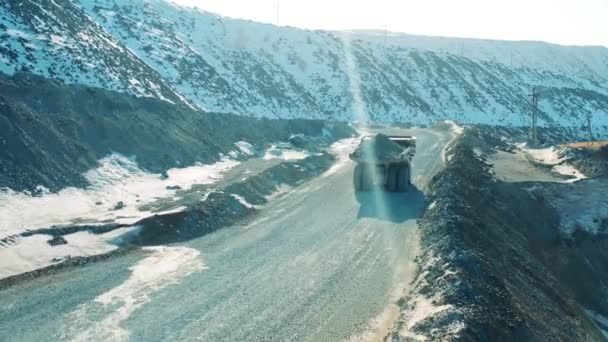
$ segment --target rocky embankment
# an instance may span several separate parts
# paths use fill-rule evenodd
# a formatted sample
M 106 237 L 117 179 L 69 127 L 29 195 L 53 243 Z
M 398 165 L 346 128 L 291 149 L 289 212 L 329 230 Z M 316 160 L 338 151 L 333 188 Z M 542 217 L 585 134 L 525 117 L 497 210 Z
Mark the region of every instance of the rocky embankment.
M 504 137 L 505 131 L 470 126 L 446 151 L 445 169 L 433 178 L 427 191 L 430 205 L 420 223 L 422 252 L 419 258 L 419 271 L 412 290 L 401 300 L 402 318 L 389 339 L 397 341 L 408 340 L 512 341 L 519 340 L 542 341 L 600 341 L 606 339 L 601 330 L 603 318 L 608 313 L 605 295 L 607 253 L 606 240 L 603 236 L 587 233 L 578 237 L 564 234 L 565 216 L 555 201 L 561 194 L 550 189 L 561 186 L 582 186 L 577 183 L 573 184 L 529 182 L 506 182 L 498 180 L 494 175 L 493 165 L 489 164 L 486 157 L 498 150 L 512 154 L 514 149 Z
M 573 165 L 584 174 L 590 177 L 608 177 L 608 145 L 596 148 L 568 148 L 569 157 Z
M 0 254 L 4 259 L 1 287 L 68 266 L 81 265 L 125 252 L 134 246 L 162 244 L 192 239 L 251 216 L 259 205 L 288 188 L 328 170 L 336 159 L 327 149 L 334 142 L 354 135 L 355 131 L 346 124 L 315 120 L 275 120 L 250 118 L 228 114 L 205 113 L 154 99 L 133 97 L 90 87 L 70 85 L 28 74 L 18 74 L 12 77 L 0 76 L 0 215 Z
M 257 175 L 232 184 L 222 189 L 218 189 L 209 194 L 205 201 L 199 203 L 182 212 L 147 218 L 137 223 L 141 228 L 141 232 L 125 243 L 140 245 L 157 245 L 187 240 L 207 234 L 220 228 L 234 224 L 253 215 L 260 206 L 265 204 L 274 195 L 279 195 L 284 191 L 328 170 L 335 161 L 334 155 L 324 153 L 319 155 L 312 156 L 297 162 L 286 162 L 270 168 Z
M 328 153 L 320 153 L 301 160 L 280 163 L 253 176 L 244 178 L 225 187 L 213 190 L 205 199 L 179 212 L 148 217 L 132 225 L 111 224 L 100 226 L 83 226 L 61 227 L 25 232 L 22 236 L 31 236 L 36 234 L 51 235 L 57 238 L 80 231 L 86 231 L 93 234 L 102 234 L 123 228 L 136 227 L 136 233 L 126 235 L 116 242 L 120 247 L 108 253 L 89 256 L 78 256 L 67 258 L 56 264 L 38 270 L 0 279 L 0 289 L 7 287 L 70 267 L 79 267 L 93 262 L 97 262 L 135 250 L 140 246 L 152 246 L 189 240 L 254 217 L 257 210 L 275 196 L 280 196 L 284 191 L 328 170 L 335 161 L 335 157 Z
M 7 187 L 17 191 L 27 190 L 36 192 L 40 185 L 55 192 L 68 186 L 84 187 L 90 184 L 83 174 L 97 166 L 100 159 L 112 154 L 119 154 L 136 160 L 140 168 L 152 173 L 162 173 L 171 168 L 181 168 L 198 163 L 211 164 L 235 151 L 235 143 L 245 141 L 261 150 L 276 142 L 287 142 L 293 135 L 318 136 L 329 134 L 335 139 L 348 137 L 354 132 L 345 124 L 329 124 L 321 120 L 282 120 L 258 119 L 229 114 L 207 113 L 151 98 L 139 98 L 97 88 L 66 84 L 30 74 L 20 73 L 9 77 L 0 73 L 0 188 Z M 241 160 L 252 156 L 240 153 L 235 158 Z

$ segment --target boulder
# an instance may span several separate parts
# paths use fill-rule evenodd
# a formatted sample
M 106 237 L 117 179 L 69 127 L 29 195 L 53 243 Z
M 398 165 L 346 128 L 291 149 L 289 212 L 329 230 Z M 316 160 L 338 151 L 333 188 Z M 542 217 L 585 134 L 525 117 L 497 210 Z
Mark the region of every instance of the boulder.
M 65 240 L 65 238 L 61 236 L 56 236 L 46 242 L 51 246 L 54 246 L 63 245 L 67 244 L 67 240 Z
M 114 211 L 123 209 L 125 206 L 126 208 L 126 206 L 123 201 L 119 201 L 119 203 L 118 201 L 112 210 L 114 210 Z

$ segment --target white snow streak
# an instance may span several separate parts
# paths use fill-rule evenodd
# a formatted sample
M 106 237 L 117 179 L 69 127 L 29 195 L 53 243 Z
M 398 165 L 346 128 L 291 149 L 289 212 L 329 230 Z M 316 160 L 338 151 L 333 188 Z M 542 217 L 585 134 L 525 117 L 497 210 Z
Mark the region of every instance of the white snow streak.
M 538 162 L 546 165 L 553 166 L 552 171 L 565 176 L 573 177 L 563 182 L 569 183 L 576 182 L 583 179 L 586 179 L 587 177 L 571 165 L 567 163 L 566 157 L 560 155 L 560 151 L 554 147 L 542 149 L 535 149 L 523 148 L 522 150 Z
M 296 150 L 277 147 L 276 145 L 272 145 L 266 152 L 263 159 L 268 160 L 272 159 L 293 160 L 299 160 L 304 159 L 310 156 L 308 152 L 304 150 L 300 151 Z
M 336 142 L 331 145 L 329 150 L 336 158 L 336 162 L 326 171 L 320 177 L 325 177 L 329 176 L 333 174 L 340 169 L 349 162 L 349 154 L 353 152 L 359 144 L 360 140 L 359 138 L 347 138 Z
M 134 311 L 151 301 L 152 294 L 159 291 L 168 286 L 179 283 L 182 279 L 193 273 L 205 269 L 198 250 L 184 247 L 173 247 L 159 246 L 143 248 L 151 252 L 151 254 L 129 269 L 131 273 L 130 277 L 122 284 L 100 295 L 90 303 L 82 305 L 70 315 L 70 325 L 64 328 L 67 332 L 65 336 L 75 341 L 90 341 L 94 340 L 117 341 L 125 341 L 129 339 L 129 332 L 122 326 L 122 322 L 129 318 Z M 104 314 L 99 321 L 91 321 L 88 317 L 97 317 L 99 310 Z
M 112 242 L 119 239 L 124 235 L 133 233 L 139 230 L 138 226 L 118 229 L 104 234 L 94 234 L 87 232 L 79 232 L 63 236 L 68 243 L 64 245 L 51 246 L 46 242 L 53 237 L 49 235 L 34 235 L 26 237 L 16 237 L 8 244 L 0 247 L 0 279 L 11 276 L 32 271 L 65 261 L 67 258 L 81 256 L 90 256 L 102 254 L 110 252 L 118 248 Z
M 558 150 L 553 147 L 549 148 L 541 149 L 536 149 L 522 148 L 523 151 L 531 156 L 536 160 L 541 163 L 549 165 L 555 165 L 559 164 L 564 161 L 563 157 L 559 157 Z
M 257 209 L 261 207 L 252 204 L 248 202 L 247 201 L 244 197 L 237 194 L 231 194 L 231 196 L 241 203 L 241 204 L 247 208 L 253 208 Z

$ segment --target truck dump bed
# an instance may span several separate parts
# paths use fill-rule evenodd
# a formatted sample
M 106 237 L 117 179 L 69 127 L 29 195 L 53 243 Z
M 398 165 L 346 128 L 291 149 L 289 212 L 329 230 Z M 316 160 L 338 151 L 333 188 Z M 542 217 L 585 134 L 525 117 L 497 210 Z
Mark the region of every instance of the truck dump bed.
M 387 137 L 392 141 L 400 145 L 405 148 L 408 147 L 416 146 L 416 138 L 413 136 L 406 136 L 388 135 Z
M 416 138 L 411 136 L 388 136 L 379 134 L 375 136 L 364 136 L 361 140 L 360 144 L 356 150 L 350 154 L 350 158 L 357 162 L 375 162 L 379 163 L 384 162 L 395 162 L 409 160 L 412 158 L 415 152 L 416 142 Z

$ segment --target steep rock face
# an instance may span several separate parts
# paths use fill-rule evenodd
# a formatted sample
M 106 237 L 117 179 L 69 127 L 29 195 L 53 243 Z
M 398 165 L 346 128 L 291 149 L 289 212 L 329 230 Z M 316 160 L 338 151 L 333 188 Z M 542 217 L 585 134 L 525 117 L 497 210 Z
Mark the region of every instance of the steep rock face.
M 45 65 L 66 59 L 97 65 L 93 77 L 111 79 L 100 86 L 142 95 L 171 99 L 170 90 L 154 92 L 157 87 L 171 87 L 186 101 L 209 111 L 272 117 L 294 117 L 424 123 L 446 118 L 464 122 L 511 124 L 527 124 L 530 110 L 527 95 L 535 85 L 542 93 L 540 104 L 542 125 L 579 126 L 586 115 L 593 114 L 596 124 L 608 124 L 608 49 L 600 47 L 566 47 L 537 42 L 509 42 L 427 37 L 371 32 L 340 32 L 310 31 L 225 18 L 195 9 L 178 6 L 164 0 L 78 0 L 70 3 L 65 0 L 56 0 L 37 5 L 32 1 L 21 1 L 2 0 L 4 20 L 11 33 L 4 34 L 0 51 L 0 70 L 10 73 L 24 65 L 46 76 Z M 15 30 L 40 38 L 43 31 L 45 46 L 31 52 Z M 54 76 L 72 82 L 92 83 L 75 72 L 65 73 L 60 67 Z M 97 55 L 111 55 L 129 62 L 99 64 Z M 88 19 L 86 31 L 91 43 L 79 36 L 82 27 L 70 23 Z M 41 28 L 45 25 L 62 28 L 47 34 Z M 95 48 L 103 50 L 88 57 L 85 52 Z M 58 46 L 60 41 L 69 41 L 69 47 Z M 27 59 L 31 54 L 39 56 L 34 62 Z M 66 4 L 54 9 L 58 2 Z

